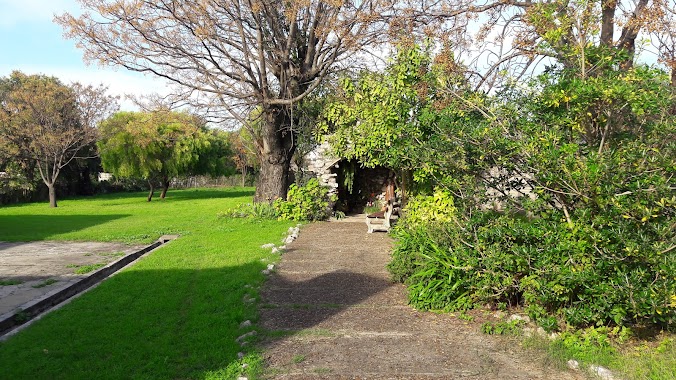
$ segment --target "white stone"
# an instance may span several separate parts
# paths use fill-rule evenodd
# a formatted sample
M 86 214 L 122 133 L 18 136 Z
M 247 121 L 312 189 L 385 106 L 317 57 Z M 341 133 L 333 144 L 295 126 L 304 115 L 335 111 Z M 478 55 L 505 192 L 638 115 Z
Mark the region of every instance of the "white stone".
M 247 321 L 243 321 L 239 326 L 240 329 L 243 329 L 252 326 L 252 322 L 249 320 L 245 320 Z
M 240 376 L 236 379 L 239 380 L 248 380 L 248 378 L 246 377 Z
M 275 266 L 274 264 L 269 264 L 268 263 L 267 270 L 271 271 L 274 270 Z
M 240 359 L 244 358 L 245 355 L 244 352 L 238 352 L 237 357 L 238 355 L 238 359 Z
M 265 244 L 260 247 L 263 249 L 270 249 L 276 246 L 274 245 L 276 244 L 270 243 L 266 244 Z
M 509 321 L 520 320 L 518 321 L 523 321 L 526 323 L 530 323 L 530 318 L 527 316 L 523 316 L 516 314 L 514 314 L 510 316 Z
M 575 360 L 572 359 L 567 362 L 568 368 L 572 369 L 573 370 L 578 370 L 579 368 L 579 362 Z
M 279 249 L 277 247 L 273 247 L 271 251 L 271 253 L 273 253 L 274 254 L 279 252 Z
M 600 379 L 605 380 L 614 380 L 616 379 L 613 375 L 611 371 L 603 367 L 595 365 L 591 365 L 589 368 L 592 373 L 600 378 Z
M 250 337 L 255 336 L 257 335 L 257 331 L 253 330 L 240 336 L 235 340 L 239 343 Z

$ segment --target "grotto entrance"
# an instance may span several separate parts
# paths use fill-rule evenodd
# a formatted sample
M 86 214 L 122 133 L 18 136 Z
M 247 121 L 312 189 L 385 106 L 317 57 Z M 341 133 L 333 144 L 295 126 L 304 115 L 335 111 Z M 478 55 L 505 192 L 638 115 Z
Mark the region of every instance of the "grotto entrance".
M 395 174 L 393 170 L 385 167 L 376 167 L 372 168 L 362 167 L 358 161 L 344 159 L 332 166 L 332 171 L 336 176 L 338 198 L 334 207 L 336 211 L 341 211 L 347 214 L 372 213 L 381 209 L 385 201 L 388 184 L 393 188 L 395 181 Z

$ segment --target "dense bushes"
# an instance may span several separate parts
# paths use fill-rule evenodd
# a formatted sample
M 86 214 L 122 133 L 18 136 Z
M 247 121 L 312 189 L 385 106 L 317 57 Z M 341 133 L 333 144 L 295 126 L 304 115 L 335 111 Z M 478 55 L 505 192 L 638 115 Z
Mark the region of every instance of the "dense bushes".
M 676 120 L 669 111 L 674 102 L 664 73 L 641 65 L 621 71 L 608 55 L 593 75 L 570 68 L 550 68 L 524 91 L 513 90 L 492 96 L 468 97 L 466 90 L 456 91 L 442 106 L 427 109 L 412 121 L 432 135 L 415 141 L 414 160 L 420 161 L 412 176 L 447 190 L 444 209 L 454 211 L 448 215 L 438 215 L 435 207 L 444 197 L 415 198 L 404 210 L 404 217 L 395 234 L 398 241 L 390 268 L 394 279 L 407 283 L 411 304 L 421 309 L 454 310 L 486 305 L 498 308 L 520 306 L 544 328 L 645 324 L 676 328 L 676 130 Z M 430 153 L 445 154 L 430 144 L 440 141 L 458 145 L 446 156 L 426 162 Z M 424 83 L 429 89 L 442 81 Z
M 323 220 L 327 219 L 330 215 L 331 210 L 329 206 L 331 200 L 328 194 L 328 188 L 321 185 L 316 178 L 312 178 L 303 186 L 292 184 L 288 191 L 286 200 L 278 199 L 273 203 L 275 209 L 280 219 L 299 221 L 308 221 Z
M 316 178 L 311 178 L 305 185 L 299 186 L 296 183 L 291 185 L 287 196 L 287 200 L 277 199 L 272 204 L 266 203 L 262 203 L 244 204 L 234 209 L 226 210 L 218 215 L 222 217 L 242 217 L 267 219 L 276 218 L 281 220 L 308 221 L 327 220 L 331 214 L 330 202 L 334 199 L 329 195 L 329 189 L 321 185 Z
M 637 229 L 630 235 L 616 235 L 619 230 L 628 230 L 620 226 L 594 228 L 592 224 L 581 223 L 571 231 L 562 215 L 558 215 L 559 223 L 549 218 L 530 219 L 492 212 L 477 212 L 471 218 L 460 223 L 429 228 L 403 229 L 397 232 L 398 243 L 390 268 L 396 280 L 404 279 L 409 286 L 409 294 L 412 305 L 424 309 L 457 310 L 479 305 L 489 305 L 500 308 L 523 305 L 531 316 L 546 328 L 555 329 L 559 320 L 575 326 L 648 322 L 666 325 L 676 323 L 676 308 L 673 297 L 676 286 L 676 262 L 672 254 L 657 252 L 644 246 L 641 251 L 614 250 L 613 247 L 634 244 L 645 231 Z M 610 250 L 615 254 L 598 254 Z

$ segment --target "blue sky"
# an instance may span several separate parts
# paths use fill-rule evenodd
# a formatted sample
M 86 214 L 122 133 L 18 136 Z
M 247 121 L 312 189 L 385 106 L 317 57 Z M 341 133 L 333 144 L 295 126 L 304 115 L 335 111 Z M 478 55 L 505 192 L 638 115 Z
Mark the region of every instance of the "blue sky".
M 155 91 L 163 92 L 164 85 L 161 81 L 122 69 L 105 68 L 92 64 L 88 66 L 83 62 L 81 51 L 76 48 L 74 41 L 64 39 L 62 28 L 52 21 L 54 15 L 66 12 L 73 14 L 81 13 L 79 5 L 76 0 L 0 0 L 0 77 L 8 76 L 13 70 L 19 70 L 27 74 L 44 74 L 57 77 L 66 83 L 77 81 L 88 84 L 103 84 L 109 87 L 109 92 L 116 95 L 133 94 L 138 95 Z M 121 100 L 122 109 L 135 109 L 131 102 Z
M 80 6 L 76 0 L 0 0 L 0 77 L 8 76 L 13 70 L 19 70 L 27 74 L 44 74 L 57 77 L 66 83 L 77 81 L 87 84 L 97 85 L 101 83 L 109 87 L 109 93 L 123 97 L 126 94 L 140 95 L 155 92 L 167 93 L 163 82 L 158 79 L 120 69 L 108 67 L 103 68 L 94 64 L 87 66 L 82 62 L 82 53 L 75 46 L 75 41 L 63 39 L 63 30 L 52 21 L 55 14 L 67 13 L 80 14 Z M 652 64 L 656 61 L 655 56 L 647 53 L 642 60 Z M 123 109 L 135 109 L 131 102 L 122 100 L 121 104 Z

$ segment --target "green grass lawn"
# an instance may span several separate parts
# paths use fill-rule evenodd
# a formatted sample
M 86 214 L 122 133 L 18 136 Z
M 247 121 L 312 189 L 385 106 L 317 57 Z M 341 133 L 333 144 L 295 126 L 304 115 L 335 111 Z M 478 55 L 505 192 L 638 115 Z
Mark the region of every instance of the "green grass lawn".
M 57 311 L 53 312 L 0 345 L 0 379 L 178 379 L 227 378 L 233 375 L 231 369 L 240 367 L 236 355 L 242 349 L 234 340 L 246 331 L 238 328 L 242 321 L 256 318 L 255 305 L 243 303 L 244 296 L 257 297 L 256 287 L 262 282 L 266 261 L 277 259 L 259 246 L 266 243 L 279 244 L 291 223 L 265 220 L 217 218 L 216 213 L 251 200 L 253 189 L 200 189 L 169 192 L 167 199 L 146 202 L 144 193 L 120 194 L 60 201 L 58 209 L 50 209 L 46 203 L 29 204 L 0 208 L 0 241 L 62 240 L 142 242 L 149 244 L 163 234 L 181 234 L 180 238 L 157 250 Z

